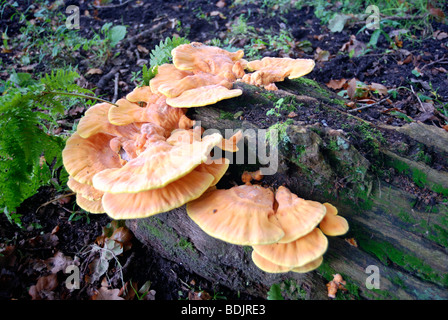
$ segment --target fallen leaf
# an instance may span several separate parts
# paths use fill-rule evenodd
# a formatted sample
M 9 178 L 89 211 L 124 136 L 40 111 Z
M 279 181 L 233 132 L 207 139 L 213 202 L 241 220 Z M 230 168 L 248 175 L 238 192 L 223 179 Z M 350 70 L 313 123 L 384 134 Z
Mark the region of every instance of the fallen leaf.
M 140 53 L 146 54 L 149 54 L 149 50 L 145 47 L 141 45 L 139 45 L 138 44 L 137 49 Z
M 75 260 L 68 256 L 66 256 L 61 252 L 57 252 L 54 256 L 44 261 L 46 265 L 48 270 L 52 273 L 56 273 L 60 271 L 64 271 L 65 273 L 66 268 L 70 265 L 79 265 L 79 261 Z
M 432 7 L 430 7 L 429 10 L 430 15 L 431 15 L 437 19 L 435 20 L 441 21 L 445 18 L 445 14 L 444 13 L 441 9 Z
M 333 89 L 336 90 L 342 89 L 347 82 L 348 81 L 344 78 L 338 80 L 332 79 L 326 84 L 327 86 L 328 87 Z
M 58 284 L 57 275 L 55 274 L 51 274 L 47 276 L 41 276 L 37 281 L 36 285 L 30 287 L 28 292 L 32 298 L 32 300 L 54 300 L 54 294 L 53 290 L 57 289 Z
M 344 29 L 346 22 L 353 16 L 340 13 L 336 13 L 329 21 L 328 24 L 328 28 L 333 32 L 340 32 Z
M 124 300 L 124 298 L 119 296 L 120 292 L 120 289 L 109 289 L 106 287 L 102 286 L 98 290 L 97 289 L 95 294 L 90 298 L 93 300 Z
M 222 8 L 226 6 L 226 2 L 223 0 L 218 1 L 215 5 L 219 8 Z
M 350 99 L 352 100 L 354 99 L 357 86 L 357 82 L 356 78 L 353 78 L 348 82 L 347 93 Z
M 398 61 L 398 65 L 408 64 L 408 63 L 412 62 L 413 57 L 412 53 L 411 55 L 408 55 L 404 60 L 400 61 Z
M 447 32 L 443 32 L 439 30 L 438 30 L 433 33 L 433 37 L 438 40 L 443 40 L 447 38 L 448 38 L 448 34 Z
M 212 11 L 211 13 L 210 11 L 210 16 L 218 16 L 222 19 L 226 19 L 226 16 L 222 13 L 219 11 Z
M 344 240 L 352 246 L 357 247 L 358 247 L 357 241 L 353 238 L 349 238 Z
M 377 83 L 371 83 L 371 85 L 369 87 L 370 90 L 378 92 L 381 96 L 387 95 L 388 91 L 388 90 L 384 85 Z
M 444 130 L 448 131 L 448 124 L 446 125 L 444 125 L 443 128 Z
M 343 45 L 340 50 L 342 52 L 348 52 L 351 57 L 357 57 L 361 55 L 365 50 L 367 46 L 366 45 L 366 44 L 358 40 L 357 40 L 355 35 L 350 35 L 350 40 Z
M 191 292 L 191 290 L 188 294 L 188 300 L 211 300 L 211 295 L 204 291 L 197 291 Z
M 101 74 L 104 72 L 101 69 L 97 68 L 93 68 L 89 69 L 86 73 L 86 75 L 90 75 Z
M 315 60 L 318 61 L 323 62 L 328 61 L 330 56 L 330 52 L 326 50 L 322 50 L 322 49 L 318 47 L 315 52 L 314 57 Z

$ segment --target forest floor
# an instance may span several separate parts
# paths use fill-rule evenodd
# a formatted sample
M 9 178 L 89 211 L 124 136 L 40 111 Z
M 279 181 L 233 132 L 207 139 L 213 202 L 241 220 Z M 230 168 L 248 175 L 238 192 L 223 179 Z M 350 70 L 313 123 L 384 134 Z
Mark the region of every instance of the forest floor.
M 445 16 L 448 12 L 448 4 L 444 7 L 402 8 L 401 15 L 380 12 L 382 19 L 378 31 L 366 28 L 365 8 L 353 13 L 340 2 L 331 5 L 325 1 L 316 1 L 309 6 L 299 1 L 216 0 L 212 2 L 200 0 L 188 1 L 117 1 L 77 1 L 1 1 L 0 20 L 3 44 L 0 54 L 0 80 L 7 81 L 14 71 L 34 75 L 47 73 L 56 68 L 71 66 L 80 74 L 79 85 L 110 101 L 123 97 L 140 83 L 142 65 L 149 65 L 151 50 L 167 37 L 180 36 L 190 40 L 228 48 L 243 48 L 247 59 L 256 59 L 267 56 L 315 59 L 316 67 L 307 77 L 347 98 L 348 103 L 342 107 L 362 118 L 392 126 L 418 121 L 448 130 L 448 27 Z M 0 299 L 46 299 L 50 300 L 127 299 L 185 300 L 190 299 L 257 299 L 210 282 L 159 256 L 148 247 L 144 247 L 125 230 L 118 235 L 118 241 L 125 244 L 115 258 L 106 262 L 107 278 L 90 282 L 96 267 L 99 243 L 111 238 L 111 233 L 118 228 L 107 215 L 89 214 L 77 207 L 74 197 L 60 198 L 61 194 L 69 194 L 71 190 L 60 191 L 52 185 L 41 187 L 35 195 L 25 200 L 17 210 L 22 226 L 9 222 L 5 214 L 0 214 Z M 67 108 L 64 118 L 60 119 L 59 132 L 69 132 L 88 108 L 82 104 Z M 126 27 L 126 37 L 115 45 L 104 46 L 101 28 L 107 23 Z M 80 267 L 81 285 L 79 290 L 67 290 L 65 267 L 74 263 Z M 79 30 L 63 31 L 68 15 L 64 10 L 70 5 L 79 6 L 80 26 Z M 314 121 L 330 123 L 331 119 L 321 118 Z

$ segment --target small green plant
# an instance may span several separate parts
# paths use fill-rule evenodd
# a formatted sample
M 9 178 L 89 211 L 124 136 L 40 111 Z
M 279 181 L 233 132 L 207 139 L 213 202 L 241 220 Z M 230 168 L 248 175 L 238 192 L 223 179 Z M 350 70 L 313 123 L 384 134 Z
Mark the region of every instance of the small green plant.
M 155 46 L 155 48 L 151 51 L 150 56 L 150 63 L 151 67 L 159 66 L 163 64 L 172 62 L 172 58 L 171 51 L 179 45 L 187 44 L 191 42 L 185 38 L 181 37 L 174 37 L 172 38 L 168 37 L 164 40 L 161 40 L 159 44 Z
M 270 288 L 267 294 L 267 300 L 284 300 L 283 296 L 282 295 L 281 288 L 279 284 L 273 284 Z

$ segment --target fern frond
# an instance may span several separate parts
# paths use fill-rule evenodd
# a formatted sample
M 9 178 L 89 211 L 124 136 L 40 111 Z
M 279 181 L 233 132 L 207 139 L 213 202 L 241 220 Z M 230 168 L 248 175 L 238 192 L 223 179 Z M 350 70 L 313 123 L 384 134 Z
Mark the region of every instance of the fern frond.
M 165 63 L 170 63 L 172 60 L 171 51 L 179 45 L 191 43 L 188 39 L 181 37 L 175 37 L 171 38 L 167 37 L 165 40 L 161 40 L 159 45 L 154 46 L 156 47 L 151 51 L 150 56 L 150 65 L 153 67 L 157 65 L 159 66 Z

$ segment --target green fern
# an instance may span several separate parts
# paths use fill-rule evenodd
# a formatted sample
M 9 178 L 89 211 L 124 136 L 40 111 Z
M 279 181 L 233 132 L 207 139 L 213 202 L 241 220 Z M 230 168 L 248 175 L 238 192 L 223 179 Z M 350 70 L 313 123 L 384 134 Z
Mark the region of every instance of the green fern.
M 49 185 L 54 171 L 62 169 L 62 150 L 65 144 L 65 140 L 62 136 L 52 135 L 52 128 L 57 125 L 57 120 L 62 117 L 67 106 L 79 102 L 79 98 L 73 95 L 83 94 L 84 95 L 93 94 L 90 90 L 84 89 L 75 84 L 75 79 L 80 76 L 73 70 L 57 70 L 37 80 L 32 79 L 30 74 L 22 73 L 13 73 L 8 81 L 0 84 L 0 146 L 0 211 L 4 212 L 10 220 L 20 224 L 20 220 L 15 211 L 24 200 L 35 194 L 41 186 Z M 68 98 L 64 93 L 72 94 Z
M 150 56 L 150 64 L 152 67 L 159 66 L 166 63 L 171 63 L 172 59 L 171 53 L 172 49 L 173 49 L 180 45 L 190 43 L 190 41 L 185 38 L 181 37 L 175 37 L 171 38 L 167 37 L 165 40 L 161 40 L 159 44 L 155 46 L 155 48 L 151 51 Z

